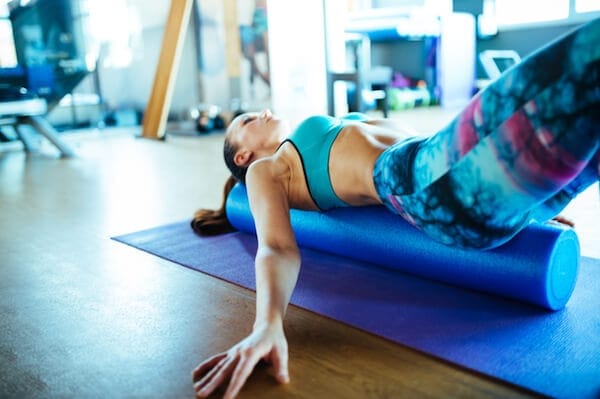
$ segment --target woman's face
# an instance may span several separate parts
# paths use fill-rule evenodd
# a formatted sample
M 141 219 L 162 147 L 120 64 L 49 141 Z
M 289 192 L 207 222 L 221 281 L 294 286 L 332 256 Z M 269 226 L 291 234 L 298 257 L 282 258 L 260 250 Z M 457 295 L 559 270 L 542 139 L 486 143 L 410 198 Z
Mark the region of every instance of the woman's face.
M 246 113 L 239 116 L 232 122 L 232 125 L 228 132 L 228 138 L 233 143 L 237 144 L 240 149 L 252 151 L 258 155 L 270 155 L 275 152 L 280 143 L 289 135 L 289 127 L 288 123 L 276 117 L 268 110 L 265 110 L 259 113 Z

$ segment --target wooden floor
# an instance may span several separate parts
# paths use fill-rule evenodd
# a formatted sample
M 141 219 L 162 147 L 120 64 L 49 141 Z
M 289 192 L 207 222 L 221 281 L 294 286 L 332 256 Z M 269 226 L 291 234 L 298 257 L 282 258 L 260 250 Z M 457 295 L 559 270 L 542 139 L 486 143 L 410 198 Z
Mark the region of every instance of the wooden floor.
M 17 149 L 0 153 L 0 397 L 29 398 L 125 398 L 193 398 L 190 371 L 204 358 L 228 347 L 249 332 L 253 319 L 254 293 L 112 241 L 108 237 L 189 218 L 197 207 L 219 204 L 222 184 L 227 175 L 221 160 L 222 134 L 194 137 L 169 136 L 166 142 L 134 138 L 131 131 L 89 132 L 65 136 L 79 155 L 72 159 L 58 159 L 52 148 L 43 145 L 41 152 L 28 155 Z M 266 365 L 258 368 L 241 394 L 246 398 L 452 398 L 522 398 L 536 395 L 433 358 L 292 306 L 285 321 L 290 348 L 291 384 L 278 387 Z M 578 205 L 590 217 L 598 216 L 597 186 L 590 200 L 596 208 Z M 596 232 L 589 219 L 581 223 Z

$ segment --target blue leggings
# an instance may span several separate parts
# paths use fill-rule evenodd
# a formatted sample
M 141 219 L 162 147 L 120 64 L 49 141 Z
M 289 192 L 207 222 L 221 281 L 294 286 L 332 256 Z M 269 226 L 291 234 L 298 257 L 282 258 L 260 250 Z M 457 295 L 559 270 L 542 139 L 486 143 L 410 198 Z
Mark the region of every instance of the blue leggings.
M 377 160 L 374 171 L 375 187 L 384 204 L 437 241 L 457 247 L 485 249 L 499 246 L 507 241 L 533 220 L 544 221 L 556 215 L 572 198 L 599 179 L 600 169 L 600 19 L 596 19 L 539 50 L 508 71 L 473 98 L 469 105 L 445 128 L 428 138 L 413 138 L 398 143 L 385 150 Z

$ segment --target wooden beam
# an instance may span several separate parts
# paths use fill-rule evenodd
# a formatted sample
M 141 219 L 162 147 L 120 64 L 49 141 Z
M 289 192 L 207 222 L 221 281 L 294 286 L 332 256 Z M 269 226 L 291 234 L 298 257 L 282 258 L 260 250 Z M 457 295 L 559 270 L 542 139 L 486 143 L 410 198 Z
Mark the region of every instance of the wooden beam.
M 183 45 L 190 18 L 193 0 L 171 0 L 170 10 L 167 21 L 151 94 L 143 119 L 141 136 L 147 138 L 160 139 L 164 138 L 167 119 L 180 60 Z
M 241 74 L 242 57 L 241 40 L 239 32 L 239 25 L 237 0 L 223 0 L 224 16 L 225 38 L 226 65 L 228 78 L 239 78 Z

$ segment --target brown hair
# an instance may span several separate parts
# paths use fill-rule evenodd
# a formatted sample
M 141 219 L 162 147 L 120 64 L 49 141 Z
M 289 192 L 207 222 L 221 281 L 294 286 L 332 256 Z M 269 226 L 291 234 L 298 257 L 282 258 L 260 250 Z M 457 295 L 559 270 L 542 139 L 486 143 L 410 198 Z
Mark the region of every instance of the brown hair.
M 223 234 L 234 231 L 236 230 L 229 222 L 226 215 L 226 200 L 229 193 L 237 182 L 237 178 L 230 176 L 227 180 L 224 187 L 222 204 L 220 208 L 215 210 L 211 209 L 200 209 L 196 211 L 191 222 L 192 229 L 198 234 L 207 236 Z
M 240 166 L 235 163 L 234 159 L 235 155 L 238 150 L 238 146 L 233 144 L 229 139 L 225 139 L 223 149 L 223 157 L 226 165 L 230 171 L 233 177 L 234 177 L 239 181 L 245 184 L 246 173 L 248 168 L 247 166 Z
M 238 147 L 232 143 L 226 138 L 224 142 L 223 153 L 224 161 L 232 174 L 225 183 L 222 203 L 220 208 L 215 210 L 209 209 L 200 209 L 196 211 L 191 222 L 192 229 L 198 234 L 207 236 L 212 235 L 217 235 L 235 231 L 235 228 L 229 223 L 226 213 L 226 205 L 227 197 L 234 186 L 238 181 L 245 185 L 245 181 L 247 166 L 240 166 L 236 165 L 233 159 L 238 149 Z

